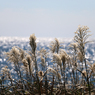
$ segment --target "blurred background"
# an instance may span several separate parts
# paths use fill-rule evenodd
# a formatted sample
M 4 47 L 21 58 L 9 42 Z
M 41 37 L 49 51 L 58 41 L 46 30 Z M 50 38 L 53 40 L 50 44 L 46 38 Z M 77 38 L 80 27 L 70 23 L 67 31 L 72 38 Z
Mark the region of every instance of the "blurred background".
M 74 33 L 77 29 L 79 25 L 84 25 L 89 27 L 92 35 L 91 38 L 94 38 L 95 34 L 95 13 L 95 0 L 0 0 L 0 36 L 15 37 L 28 37 L 32 34 L 35 33 L 36 37 L 57 37 L 68 38 L 72 38 L 74 35 Z

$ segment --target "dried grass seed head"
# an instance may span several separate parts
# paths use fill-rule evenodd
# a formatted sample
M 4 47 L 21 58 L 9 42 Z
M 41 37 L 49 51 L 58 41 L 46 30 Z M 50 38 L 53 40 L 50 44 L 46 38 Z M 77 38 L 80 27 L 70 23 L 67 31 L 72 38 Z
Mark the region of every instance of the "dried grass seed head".
M 51 72 L 55 74 L 56 74 L 56 72 L 53 68 L 49 67 L 48 67 L 47 71 Z
M 31 72 L 33 72 L 34 68 L 34 62 L 32 60 L 30 64 L 31 66 Z
M 21 65 L 21 71 L 24 71 L 22 72 L 26 74 L 27 73 L 28 75 L 29 69 L 28 65 L 27 67 L 23 65 Z
M 92 71 L 95 72 L 95 63 L 93 64 L 92 65 Z
M 63 55 L 68 56 L 68 54 L 62 49 L 61 48 L 59 54 L 65 54 Z
M 30 35 L 30 38 L 29 38 L 31 42 L 35 42 L 36 40 L 35 34 Z
M 26 59 L 23 59 L 22 62 L 25 67 L 29 66 L 28 65 L 28 63 Z
M 86 70 L 83 70 L 82 72 L 86 78 L 87 75 Z
M 56 48 L 57 53 L 58 53 L 60 45 L 60 44 L 57 38 L 55 38 Z
M 45 59 L 41 56 L 41 62 L 44 63 L 45 63 Z
M 32 49 L 33 54 L 34 53 L 36 49 L 36 39 L 35 34 L 31 34 L 33 35 L 30 35 L 29 41 L 30 39 L 30 45 Z
M 75 35 L 74 40 L 80 44 L 82 44 L 86 45 L 85 44 L 89 42 L 87 41 L 86 41 L 89 36 L 92 36 L 87 33 L 90 32 L 88 27 L 86 26 L 79 26 L 76 32 L 75 31 Z M 80 45 L 80 46 L 81 46 L 82 45 Z
M 64 60 L 69 62 L 70 58 L 70 57 L 63 49 L 60 49 L 59 55 L 60 53 L 61 60 L 62 60 L 66 59 Z M 63 62 L 64 62 L 64 61 L 63 60 Z
M 23 49 L 19 48 L 20 55 L 20 59 L 23 60 L 25 58 L 26 54 L 26 53 Z
M 78 59 L 81 61 L 79 62 L 83 62 L 84 57 L 80 51 L 78 53 Z
M 49 48 L 51 49 L 52 53 L 54 53 L 56 48 L 55 43 L 53 42 L 51 42 L 51 44 Z
M 60 55 L 63 65 L 65 65 L 66 60 L 66 56 L 64 54 L 60 54 Z
M 93 73 L 95 73 L 95 63 L 92 64 L 87 61 L 87 63 L 89 66 L 89 70 L 92 70 Z
M 48 67 L 47 71 L 53 73 L 57 78 L 61 78 L 61 76 L 59 72 L 54 70 L 53 68 L 49 67 Z
M 62 61 L 60 56 L 58 55 L 60 54 L 54 53 L 53 56 L 53 61 L 59 65 L 61 68 L 62 64 Z
M 74 49 L 77 49 L 78 45 L 77 43 L 72 43 L 68 46 L 71 47 Z
M 47 50 L 43 48 L 39 51 L 38 50 L 38 55 L 41 56 L 46 57 L 47 59 L 48 54 Z
M 57 38 L 55 38 L 55 41 L 52 41 L 50 47 L 50 48 L 53 53 L 56 52 L 58 53 L 60 45 L 60 44 Z
M 39 77 L 42 78 L 44 74 L 43 71 L 39 71 L 38 74 Z
M 40 51 L 40 53 L 44 54 L 45 56 L 47 52 L 46 49 L 42 48 Z
M 47 65 L 45 63 L 45 59 L 41 56 L 41 65 L 43 66 Z
M 28 63 L 31 63 L 31 56 L 28 54 L 27 53 L 26 59 Z
M 6 57 L 10 63 L 11 62 L 18 64 L 18 63 L 20 60 L 20 53 L 18 49 L 14 46 L 15 47 L 11 47 L 13 48 L 8 52 L 5 53 Z
M 8 76 L 9 71 L 8 66 L 6 66 L 2 68 L 1 71 L 3 74 L 7 74 Z
M 13 46 L 10 52 L 14 54 L 15 55 L 19 55 L 20 54 L 19 49 L 16 49 L 18 48 L 14 46 L 14 48 Z

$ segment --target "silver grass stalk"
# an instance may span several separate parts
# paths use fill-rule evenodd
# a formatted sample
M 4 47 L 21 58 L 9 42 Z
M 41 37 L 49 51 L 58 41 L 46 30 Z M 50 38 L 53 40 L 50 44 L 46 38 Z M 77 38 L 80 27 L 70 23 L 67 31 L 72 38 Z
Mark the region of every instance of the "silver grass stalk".
M 31 57 L 32 56 L 28 55 L 27 54 L 26 59 L 28 63 L 30 75 L 31 77 Z
M 58 53 L 60 45 L 58 40 L 59 39 L 55 38 L 56 48 L 56 52 Z
M 95 72 L 95 63 L 93 64 L 92 65 L 92 71 Z
M 88 62 L 86 63 L 91 67 L 89 67 L 92 72 L 95 73 L 95 63 L 91 64 Z
M 34 54 L 37 46 L 36 45 L 36 38 L 35 34 L 31 34 L 33 35 L 30 35 L 29 41 L 30 39 L 30 45 L 32 49 L 33 54 Z
M 20 55 L 20 59 L 21 61 L 25 58 L 26 54 L 26 52 L 22 49 L 18 47 L 17 48 L 19 49 Z
M 31 34 L 33 35 L 30 35 L 29 41 L 30 39 L 30 44 L 32 51 L 31 53 L 33 56 L 34 59 L 33 60 L 35 64 L 36 77 L 38 85 L 39 90 L 38 88 L 39 91 L 39 94 L 41 95 L 40 87 L 38 75 L 38 69 L 36 56 L 36 46 L 37 48 L 36 42 L 36 38 L 35 34 Z M 29 69 L 31 69 L 31 67 L 29 65 Z M 30 71 L 30 76 L 31 74 L 31 70 Z M 33 53 L 34 54 L 32 54 L 32 53 Z
M 33 70 L 34 70 L 34 64 L 33 64 L 33 61 L 31 61 L 31 63 L 30 63 L 30 69 L 29 69 L 29 65 L 26 59 L 23 59 L 22 63 L 23 62 L 23 65 L 21 69 L 22 69 L 22 71 L 26 72 L 26 76 L 28 76 L 29 77 L 30 75 L 30 73 L 33 74 Z M 31 70 L 31 71 L 30 71 Z M 29 73 L 29 74 L 28 73 Z M 28 75 L 29 75 L 29 76 Z
M 67 62 L 69 65 L 70 61 L 70 56 L 62 49 L 60 49 L 59 55 L 62 61 L 64 67 Z
M 84 58 L 84 57 L 80 51 L 79 50 L 77 58 L 81 61 L 79 62 L 83 62 Z
M 8 60 L 8 61 L 13 63 L 18 64 L 19 60 L 20 54 L 19 50 L 15 47 L 11 47 L 13 48 L 8 52 L 5 52 L 6 57 Z
M 82 61 L 82 67 L 81 71 L 83 71 L 83 61 L 85 63 L 85 67 L 87 75 L 86 80 L 88 84 L 89 91 L 89 95 L 91 95 L 91 93 L 89 81 L 88 73 L 87 69 L 87 65 L 85 55 L 85 44 L 88 43 L 87 39 L 90 35 L 87 33 L 90 32 L 88 27 L 86 26 L 79 26 L 76 32 L 75 31 L 75 35 L 74 40 L 78 43 L 79 57 L 81 60 L 79 61 Z
M 29 66 L 28 65 L 28 63 L 26 59 L 23 59 L 22 62 L 25 67 Z
M 54 52 L 58 53 L 60 45 L 60 44 L 57 38 L 56 37 L 54 43 L 52 40 L 50 47 L 51 50 L 54 54 Z
M 52 72 L 57 78 L 61 79 L 61 77 L 60 73 L 59 73 L 52 68 L 50 67 L 48 67 L 47 72 Z
M 41 64 L 44 68 L 46 65 L 45 60 L 41 55 Z
M 83 70 L 82 72 L 82 76 L 83 74 L 86 78 L 87 76 L 86 70 Z
M 42 78 L 44 75 L 43 71 L 39 71 L 38 73 L 38 77 Z
M 54 53 L 53 56 L 53 61 L 59 65 L 61 69 L 62 65 L 62 61 L 60 56 L 58 55 L 60 54 Z
M 39 55 L 42 56 L 47 57 L 47 53 L 46 49 L 42 48 L 39 52 Z
M 70 47 L 76 51 L 78 47 L 78 44 L 76 43 L 72 43 L 68 46 Z
M 31 53 L 33 57 L 33 60 L 35 64 L 36 76 L 37 78 L 38 70 L 36 57 L 36 51 L 35 53 L 36 49 L 36 46 L 37 48 L 36 43 L 36 38 L 35 34 L 31 34 L 33 35 L 30 35 L 29 41 L 30 39 L 30 45 L 32 49 L 32 53 Z
M 9 66 L 6 66 L 2 68 L 1 71 L 4 75 L 8 75 L 9 70 L 8 67 Z
M 8 70 L 8 66 L 6 66 L 2 68 L 1 71 L 3 75 L 4 80 L 5 79 L 9 79 L 11 83 L 12 87 L 13 85 L 13 83 L 11 74 L 9 68 Z M 3 79 L 2 82 L 4 81 Z
M 71 43 L 69 46 L 71 50 L 72 49 L 74 52 L 72 55 L 71 61 L 72 69 L 73 78 L 74 80 L 73 81 L 75 85 L 76 86 L 78 82 L 79 78 L 77 71 L 76 67 L 77 68 L 78 67 L 77 58 L 80 60 L 82 60 L 82 57 L 81 59 L 82 56 L 76 57 L 78 56 L 77 51 L 78 53 L 78 43 L 77 42 L 73 42 L 75 43 Z M 73 68 L 73 66 L 74 66 L 74 67 Z

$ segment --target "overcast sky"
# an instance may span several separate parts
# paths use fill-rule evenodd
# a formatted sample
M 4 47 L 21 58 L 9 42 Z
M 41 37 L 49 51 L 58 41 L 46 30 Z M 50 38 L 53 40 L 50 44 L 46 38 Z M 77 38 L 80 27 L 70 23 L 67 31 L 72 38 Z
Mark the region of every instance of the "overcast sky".
M 0 36 L 4 36 L 21 37 L 29 37 L 31 34 L 36 33 L 34 34 L 38 37 L 66 37 L 73 37 L 74 35 L 74 33 L 77 29 L 79 24 L 80 25 L 84 25 L 89 27 L 89 29 L 93 35 L 92 37 L 95 37 L 95 0 L 0 0 Z

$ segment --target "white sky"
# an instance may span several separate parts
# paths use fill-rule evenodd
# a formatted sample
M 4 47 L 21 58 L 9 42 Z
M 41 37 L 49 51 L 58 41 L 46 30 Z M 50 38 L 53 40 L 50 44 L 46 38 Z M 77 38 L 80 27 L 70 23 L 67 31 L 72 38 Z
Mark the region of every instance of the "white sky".
M 0 36 L 8 36 L 29 37 L 33 32 L 38 37 L 63 37 L 67 38 L 75 36 L 74 35 L 74 33 L 77 29 L 79 24 L 80 25 L 85 25 L 89 27 L 89 29 L 93 35 L 92 37 L 95 37 L 95 0 L 0 0 Z

